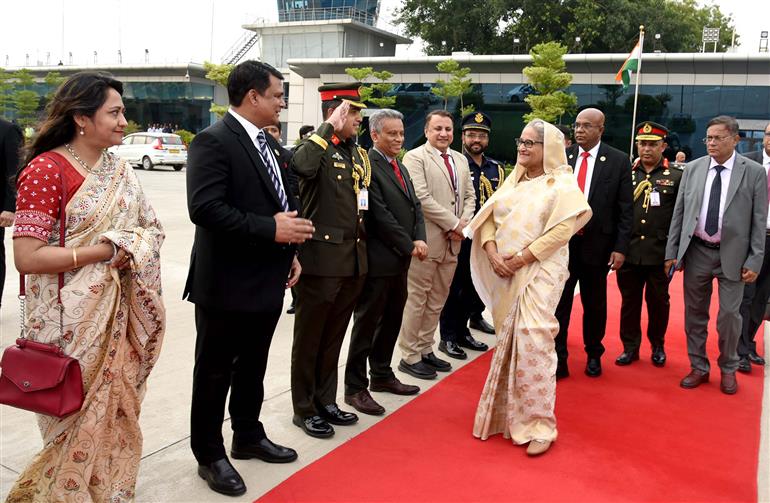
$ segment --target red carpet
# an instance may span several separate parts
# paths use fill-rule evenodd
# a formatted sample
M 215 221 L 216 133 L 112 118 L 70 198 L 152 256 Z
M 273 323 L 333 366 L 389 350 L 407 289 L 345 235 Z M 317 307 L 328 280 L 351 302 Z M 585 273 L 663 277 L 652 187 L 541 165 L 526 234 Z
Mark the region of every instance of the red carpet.
M 682 390 L 677 383 L 689 370 L 683 328 L 681 275 L 672 283 L 672 310 L 667 340 L 668 364 L 661 370 L 649 362 L 649 344 L 643 340 L 642 360 L 622 369 L 612 363 L 621 350 L 618 335 L 619 293 L 611 275 L 604 375 L 598 379 L 587 378 L 582 372 L 585 361 L 580 334 L 580 303 L 576 301 L 570 333 L 571 377 L 559 382 L 556 412 L 560 437 L 548 453 L 538 458 L 527 458 L 524 447 L 515 446 L 498 435 L 483 443 L 471 436 L 474 413 L 488 368 L 490 355 L 485 355 L 452 375 L 381 422 L 284 481 L 257 501 L 266 502 L 446 502 L 578 501 L 755 502 L 762 391 L 762 369 L 755 366 L 751 375 L 738 374 L 739 392 L 734 397 L 720 393 L 715 331 L 716 293 L 712 305 L 712 336 L 708 344 L 712 363 L 712 382 L 695 390 Z

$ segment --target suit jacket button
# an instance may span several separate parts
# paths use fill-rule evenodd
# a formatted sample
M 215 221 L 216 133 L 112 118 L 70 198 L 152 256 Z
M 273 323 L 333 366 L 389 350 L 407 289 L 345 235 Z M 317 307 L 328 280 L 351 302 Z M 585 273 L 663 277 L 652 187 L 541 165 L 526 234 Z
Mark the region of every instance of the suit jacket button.
M 337 175 L 337 179 L 340 180 L 342 179 L 342 176 L 341 175 Z
M 643 235 L 639 238 L 642 240 L 646 239 L 645 238 L 645 236 Z
M 646 220 L 642 219 L 641 222 L 641 224 L 645 224 L 646 222 Z
M 324 234 L 324 239 L 327 240 L 331 239 L 330 238 L 330 237 L 327 233 L 325 236 Z
M 360 238 L 357 238 L 356 241 L 357 243 L 360 242 Z

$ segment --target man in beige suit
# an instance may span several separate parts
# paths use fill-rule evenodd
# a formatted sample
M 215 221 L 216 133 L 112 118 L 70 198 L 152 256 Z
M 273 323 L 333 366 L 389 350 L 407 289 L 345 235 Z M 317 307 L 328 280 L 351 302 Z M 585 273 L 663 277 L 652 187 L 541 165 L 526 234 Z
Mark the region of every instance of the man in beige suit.
M 437 371 L 447 372 L 452 369 L 449 363 L 436 357 L 433 352 L 434 336 L 442 309 L 447 298 L 457 263 L 457 258 L 463 238 L 462 231 L 472 217 L 475 207 L 475 195 L 467 160 L 463 154 L 449 148 L 453 138 L 453 116 L 444 110 L 434 110 L 426 118 L 425 132 L 427 143 L 408 152 L 403 161 L 412 179 L 416 194 L 421 203 L 425 221 L 429 257 L 424 261 L 412 260 L 408 275 L 408 296 L 398 342 L 403 356 L 398 369 L 420 379 L 434 379 Z

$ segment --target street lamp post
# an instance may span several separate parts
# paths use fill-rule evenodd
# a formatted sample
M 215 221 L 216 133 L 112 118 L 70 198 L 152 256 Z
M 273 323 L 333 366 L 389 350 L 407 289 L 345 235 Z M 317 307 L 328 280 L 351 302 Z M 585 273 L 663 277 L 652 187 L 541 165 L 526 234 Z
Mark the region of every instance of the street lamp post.
M 661 34 L 657 32 L 654 36 L 654 43 L 653 52 L 658 53 L 662 52 L 659 46 L 659 45 L 661 38 Z
M 442 54 L 445 54 L 446 52 L 446 45 L 447 45 L 445 40 L 443 40 L 441 41 L 442 49 Z
M 518 37 L 514 37 L 513 40 L 513 54 L 518 54 L 519 52 L 520 42 L 520 38 Z
M 575 40 L 575 51 L 578 52 L 579 52 L 580 45 L 581 41 L 581 37 L 580 36 L 576 36 L 574 40 Z

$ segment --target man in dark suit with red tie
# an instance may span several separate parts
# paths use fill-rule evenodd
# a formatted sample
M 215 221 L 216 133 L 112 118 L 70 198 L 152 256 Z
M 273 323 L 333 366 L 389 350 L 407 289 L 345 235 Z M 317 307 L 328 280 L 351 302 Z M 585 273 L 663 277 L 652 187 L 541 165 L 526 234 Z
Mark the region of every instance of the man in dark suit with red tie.
M 555 314 L 560 326 L 555 342 L 558 359 L 556 374 L 557 379 L 569 376 L 567 361 L 567 337 L 576 284 L 580 283 L 580 295 L 584 313 L 582 326 L 584 346 L 587 357 L 586 374 L 591 377 L 598 377 L 602 374 L 601 357 L 604 352 L 602 341 L 605 335 L 607 312 L 607 274 L 609 269 L 616 270 L 622 266 L 628 251 L 633 217 L 633 193 L 629 156 L 602 142 L 601 137 L 604 130 L 604 114 L 596 108 L 586 108 L 578 114 L 574 126 L 576 143 L 566 149 L 568 160 L 574 171 L 580 188 L 584 192 L 594 215 L 587 225 L 570 240 L 569 276 Z
M 269 65 L 255 61 L 246 61 L 234 67 L 226 83 L 231 107 L 222 119 L 197 135 L 190 146 L 188 158 L 187 191 L 190 218 L 196 227 L 189 272 L 184 294 L 194 305 L 197 332 L 191 413 L 191 447 L 198 463 L 198 473 L 215 492 L 235 496 L 246 493 L 246 485 L 226 457 L 222 434 L 225 402 L 230 391 L 229 408 L 233 436 L 231 455 L 238 459 L 258 458 L 267 462 L 282 463 L 297 459 L 295 450 L 275 444 L 268 439 L 259 418 L 264 395 L 263 382 L 271 339 L 281 313 L 285 288 L 295 285 L 301 271 L 294 244 L 303 242 L 311 237 L 314 229 L 310 221 L 297 217 L 296 206 L 285 171 L 280 168 L 274 152 L 279 144 L 261 128 L 275 123 L 284 105 L 282 74 Z
M 392 372 L 391 363 L 395 344 L 398 337 L 407 296 L 407 277 L 411 259 L 424 260 L 428 253 L 422 209 L 407 170 L 397 159 L 404 140 L 403 114 L 394 110 L 382 109 L 369 116 L 369 125 L 374 146 L 368 153 L 372 168 L 372 179 L 369 189 L 369 210 L 364 217 L 367 231 L 368 275 L 354 312 L 354 322 L 345 375 L 345 402 L 360 412 L 372 415 L 382 415 L 386 410 L 373 399 L 368 390 L 407 395 L 418 393 L 419 387 L 401 383 Z M 370 368 L 371 384 L 366 378 L 367 360 Z

